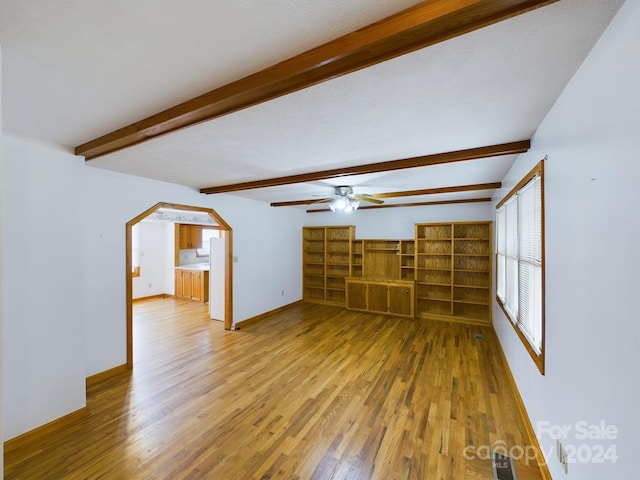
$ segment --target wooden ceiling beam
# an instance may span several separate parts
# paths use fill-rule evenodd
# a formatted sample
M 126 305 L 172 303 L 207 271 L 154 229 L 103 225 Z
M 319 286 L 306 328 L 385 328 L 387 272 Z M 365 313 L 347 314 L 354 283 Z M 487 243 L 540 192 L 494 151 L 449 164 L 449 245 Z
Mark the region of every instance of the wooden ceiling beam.
M 445 205 L 470 203 L 489 202 L 493 199 L 489 197 L 484 198 L 451 200 L 427 202 L 419 202 L 396 204 L 392 204 L 369 206 L 362 206 L 357 209 L 359 210 L 390 208 L 411 207 L 426 206 Z M 311 209 L 306 211 L 306 213 L 312 213 L 331 212 L 331 210 L 327 208 L 328 209 Z
M 163 111 L 75 147 L 75 155 L 82 155 L 89 160 L 201 122 L 213 119 L 320 83 L 467 33 L 549 4 L 559 0 L 432 0 L 417 5 L 356 31 L 290 58 L 263 70 L 213 90 Z
M 501 187 L 501 182 L 494 182 L 490 183 L 457 186 L 441 187 L 418 190 L 380 193 L 376 194 L 367 194 L 367 196 L 379 199 L 384 198 L 395 198 L 411 196 L 429 195 L 434 194 L 453 193 L 469 191 L 474 191 L 492 189 L 496 189 Z M 325 198 L 323 199 L 312 199 L 291 201 L 275 202 L 270 204 L 272 207 L 295 206 L 329 202 L 332 198 Z
M 362 174 L 376 173 L 435 165 L 448 163 L 524 153 L 530 148 L 530 139 L 522 141 L 475 148 L 383 162 L 341 168 L 275 178 L 203 188 L 199 192 L 206 194 L 224 193 L 299 183 L 303 183 Z
M 395 198 L 409 196 L 414 196 L 461 192 L 470 191 L 474 191 L 492 189 L 496 189 L 501 187 L 501 182 L 490 182 L 492 183 L 475 184 L 433 188 L 407 191 L 382 193 L 370 195 L 376 198 Z

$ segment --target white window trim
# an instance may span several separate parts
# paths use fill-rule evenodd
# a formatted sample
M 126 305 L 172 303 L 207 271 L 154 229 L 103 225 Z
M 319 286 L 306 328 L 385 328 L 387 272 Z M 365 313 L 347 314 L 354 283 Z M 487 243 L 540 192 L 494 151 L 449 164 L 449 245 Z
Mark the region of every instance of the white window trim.
M 196 257 L 210 257 L 209 246 L 209 238 L 212 237 L 216 238 L 220 238 L 221 233 L 219 228 L 214 228 L 203 226 L 201 234 L 202 244 L 202 248 L 196 249 Z M 206 235 L 205 232 L 209 232 Z

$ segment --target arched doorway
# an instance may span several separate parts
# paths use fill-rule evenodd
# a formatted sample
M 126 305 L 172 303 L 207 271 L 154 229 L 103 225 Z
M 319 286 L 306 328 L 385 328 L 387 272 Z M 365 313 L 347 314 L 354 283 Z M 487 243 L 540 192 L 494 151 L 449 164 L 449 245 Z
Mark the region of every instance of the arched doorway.
M 132 240 L 132 227 L 155 212 L 161 209 L 167 209 L 206 213 L 217 223 L 224 239 L 225 289 L 224 326 L 225 330 L 231 330 L 233 326 L 232 307 L 232 230 L 225 220 L 212 209 L 192 206 L 161 202 L 143 212 L 126 223 L 126 307 L 127 365 L 129 369 L 133 368 L 133 287 Z

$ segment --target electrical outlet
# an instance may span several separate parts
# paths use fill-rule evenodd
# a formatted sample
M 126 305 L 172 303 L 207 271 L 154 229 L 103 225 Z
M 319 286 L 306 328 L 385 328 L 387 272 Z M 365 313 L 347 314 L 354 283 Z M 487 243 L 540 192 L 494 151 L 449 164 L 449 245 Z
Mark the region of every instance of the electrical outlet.
M 565 473 L 566 475 L 568 472 L 568 458 L 567 453 L 564 447 L 558 438 L 557 440 L 556 438 L 556 448 L 557 456 L 559 461 L 562 466 Z

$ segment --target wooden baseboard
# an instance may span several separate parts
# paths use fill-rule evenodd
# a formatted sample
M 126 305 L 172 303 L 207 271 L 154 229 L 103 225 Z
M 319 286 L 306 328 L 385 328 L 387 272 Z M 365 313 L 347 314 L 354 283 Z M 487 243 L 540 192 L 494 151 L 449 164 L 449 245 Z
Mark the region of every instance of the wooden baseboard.
M 47 434 L 51 431 L 63 428 L 84 418 L 89 415 L 89 411 L 87 407 L 82 408 L 77 410 L 36 428 L 6 441 L 4 443 L 5 454 L 9 451 L 19 449 L 28 444 L 32 444 L 33 442 Z
M 327 305 L 341 307 L 346 308 L 346 305 L 343 301 L 342 303 L 329 301 L 312 299 L 302 299 L 301 301 L 305 303 L 309 303 L 323 305 Z
M 250 318 L 241 321 L 236 323 L 235 326 L 236 329 L 240 329 L 241 327 L 245 327 L 251 324 L 255 323 L 268 317 L 275 314 L 279 313 L 299 304 L 303 303 L 303 300 L 299 300 L 294 302 L 277 308 Z
M 174 296 L 175 295 L 164 293 L 160 294 L 158 294 L 150 296 L 137 298 L 131 300 L 134 303 L 149 300 L 161 298 L 170 298 Z
M 418 314 L 415 318 L 448 322 L 453 323 L 476 326 L 491 327 L 491 320 L 480 320 L 465 318 L 451 316 L 428 314 Z
M 95 385 L 111 378 L 129 370 L 127 364 L 123 364 L 118 366 L 93 375 L 86 378 L 86 388 L 94 387 Z
M 528 438 L 531 445 L 535 448 L 536 454 L 536 460 L 540 469 L 540 472 L 544 480 L 553 480 L 541 447 L 522 398 L 519 391 L 505 354 L 494 326 L 492 324 L 491 329 L 498 347 L 498 353 L 505 367 L 509 383 L 514 394 L 517 406 L 523 420 Z
M 33 442 L 45 435 L 51 431 L 63 428 L 89 415 L 88 407 L 84 407 L 22 434 L 4 442 L 5 451 L 19 448 L 22 446 Z M 113 377 L 128 370 L 127 364 L 124 364 L 91 376 L 86 378 L 86 386 L 88 388 Z

